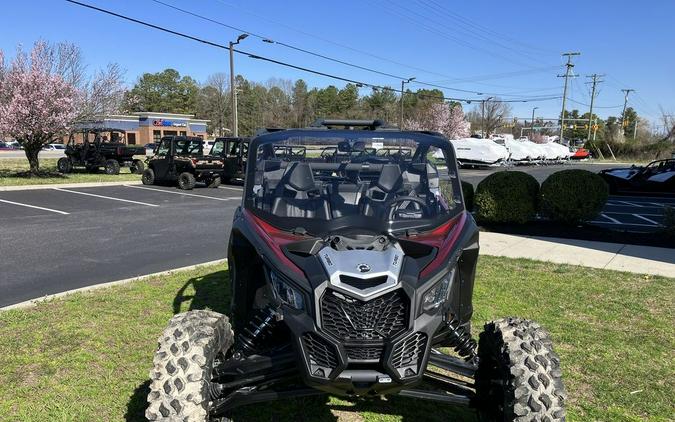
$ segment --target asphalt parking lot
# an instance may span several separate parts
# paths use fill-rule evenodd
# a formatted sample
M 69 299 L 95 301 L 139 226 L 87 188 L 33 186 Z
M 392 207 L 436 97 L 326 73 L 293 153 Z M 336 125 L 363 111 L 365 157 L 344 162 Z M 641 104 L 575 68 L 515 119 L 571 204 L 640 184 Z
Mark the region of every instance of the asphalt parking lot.
M 171 187 L 132 185 L 66 188 L 56 186 L 35 190 L 0 191 L 0 307 L 58 292 L 225 258 L 233 212 L 241 201 L 242 186 L 222 186 L 218 189 L 200 188 L 187 192 Z M 594 224 L 616 230 L 653 231 L 659 228 L 665 206 L 675 206 L 675 198 L 625 197 L 612 197 Z M 608 165 L 573 164 L 556 166 L 517 167 L 542 181 L 550 174 L 564 168 L 585 168 L 595 172 Z M 475 184 L 492 172 L 504 169 L 460 170 L 461 178 Z
M 240 202 L 242 188 L 234 186 L 212 189 L 202 188 L 187 192 L 167 187 L 153 187 L 131 185 L 88 188 L 58 188 L 0 192 L 0 225 L 2 232 L 0 247 L 0 307 L 38 297 L 77 288 L 219 259 L 225 258 L 232 214 Z

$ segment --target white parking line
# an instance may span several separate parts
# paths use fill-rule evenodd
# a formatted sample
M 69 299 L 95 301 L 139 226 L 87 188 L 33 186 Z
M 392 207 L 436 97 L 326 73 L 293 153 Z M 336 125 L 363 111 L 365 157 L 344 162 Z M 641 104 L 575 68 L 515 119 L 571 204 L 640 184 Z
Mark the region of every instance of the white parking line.
M 594 220 L 589 223 L 597 224 L 618 225 L 629 226 L 650 227 L 652 228 L 655 227 L 653 224 L 649 224 L 631 223 L 622 223 L 618 222 L 618 223 L 613 222 L 603 221 Z
M 124 202 L 137 204 L 152 207 L 157 207 L 160 205 L 146 203 L 144 202 L 130 200 L 112 197 L 83 192 L 60 188 L 51 188 L 58 191 L 66 192 L 83 195 L 95 197 L 105 199 L 114 200 Z
M 606 214 L 626 215 L 634 215 L 633 213 L 625 212 L 620 212 L 608 211 L 603 212 Z M 642 213 L 640 213 L 640 214 L 640 215 L 645 216 L 662 216 L 663 214 Z
M 54 209 L 37 206 L 26 204 L 0 199 L 0 202 L 6 203 L 14 205 L 43 210 L 47 211 L 64 215 L 69 215 L 70 213 Z
M 634 216 L 643 220 L 654 224 L 655 225 L 659 226 L 660 224 L 657 222 L 648 218 L 643 216 L 644 215 L 636 214 L 631 214 Z
M 231 197 L 223 198 L 201 195 L 187 193 L 171 191 L 146 187 L 130 185 L 122 185 L 129 188 L 144 189 L 159 192 L 189 196 L 209 199 L 221 201 L 241 200 L 241 197 Z
M 238 191 L 242 191 L 244 189 L 242 188 L 233 187 L 227 186 L 222 186 L 222 185 L 218 187 L 222 189 L 226 189 Z
M 621 222 L 611 217 L 610 217 L 603 213 L 601 213 L 600 216 L 609 220 L 613 223 L 616 224 L 622 224 Z
M 639 207 L 643 207 L 643 205 L 634 203 L 633 202 L 623 201 L 616 201 L 630 206 Z

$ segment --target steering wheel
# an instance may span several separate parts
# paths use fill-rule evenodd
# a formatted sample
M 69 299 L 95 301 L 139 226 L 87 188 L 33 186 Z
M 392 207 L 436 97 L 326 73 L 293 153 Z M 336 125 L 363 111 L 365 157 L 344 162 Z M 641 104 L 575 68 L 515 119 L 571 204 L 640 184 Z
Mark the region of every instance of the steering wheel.
M 410 196 L 401 196 L 395 198 L 388 202 L 387 206 L 388 212 L 387 212 L 389 220 L 392 220 L 395 212 L 398 208 L 394 205 L 404 202 L 412 202 L 417 203 L 420 207 L 424 215 L 430 215 L 430 211 L 429 207 L 426 202 L 422 199 L 418 197 Z

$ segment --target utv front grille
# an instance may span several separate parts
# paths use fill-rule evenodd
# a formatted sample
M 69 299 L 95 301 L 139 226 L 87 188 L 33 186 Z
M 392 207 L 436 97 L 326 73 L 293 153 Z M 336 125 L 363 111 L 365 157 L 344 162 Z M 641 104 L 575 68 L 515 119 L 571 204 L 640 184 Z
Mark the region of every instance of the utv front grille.
M 361 361 L 379 361 L 382 355 L 383 349 L 381 346 L 373 347 L 346 346 L 347 355 L 350 360 Z
M 317 335 L 312 333 L 305 333 L 302 337 L 302 344 L 308 360 L 312 374 L 317 375 L 316 373 L 317 369 L 321 369 L 324 375 L 321 376 L 327 376 L 330 371 L 338 366 L 339 361 L 338 357 L 338 353 L 335 347 Z
M 401 374 L 407 376 L 416 374 L 425 352 L 427 340 L 427 335 L 424 333 L 416 332 L 395 345 L 391 358 L 391 362 L 394 367 L 399 370 L 403 370 Z
M 406 329 L 409 313 L 409 301 L 402 288 L 368 301 L 362 301 L 328 289 L 322 297 L 321 306 L 321 321 L 323 329 L 338 338 L 345 341 L 354 340 L 381 340 L 393 337 Z

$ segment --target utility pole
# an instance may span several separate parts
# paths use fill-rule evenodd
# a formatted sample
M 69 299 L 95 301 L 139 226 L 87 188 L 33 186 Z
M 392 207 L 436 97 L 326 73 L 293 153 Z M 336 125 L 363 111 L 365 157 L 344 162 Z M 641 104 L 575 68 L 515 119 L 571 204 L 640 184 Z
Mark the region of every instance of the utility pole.
M 621 123 L 622 133 L 625 137 L 625 113 L 627 105 L 628 96 L 630 92 L 635 91 L 634 89 L 622 89 L 621 91 L 625 93 L 624 100 L 624 104 L 622 113 L 621 118 Z
M 540 107 L 533 107 L 532 114 L 531 126 L 530 139 L 530 141 L 534 133 L 534 124 L 535 114 L 535 110 L 539 108 Z M 521 131 L 521 138 L 522 136 L 522 129 Z
M 592 92 L 591 96 L 589 116 L 588 123 L 587 141 L 591 140 L 591 133 L 593 125 L 593 111 L 594 101 L 596 94 L 596 84 L 602 82 L 597 79 L 605 75 L 592 74 L 594 75 L 586 76 L 592 78 Z
M 571 69 L 575 66 L 571 61 L 573 56 L 578 56 L 582 53 L 578 52 L 569 52 L 561 54 L 563 56 L 567 56 L 566 71 L 564 75 L 556 75 L 559 77 L 565 77 L 564 85 L 564 89 L 562 101 L 562 108 L 560 122 L 560 132 L 559 136 L 561 145 L 563 143 L 564 135 L 564 125 L 566 101 L 566 97 L 568 85 L 568 78 L 575 75 L 570 75 Z
M 399 122 L 399 128 L 403 130 L 403 99 L 405 91 L 404 92 L 404 87 L 406 83 L 409 83 L 417 78 L 413 77 L 412 77 L 405 80 L 401 80 L 401 92 L 400 101 Z
M 489 97 L 486 99 L 481 100 L 481 138 L 485 140 L 484 124 L 485 104 L 486 101 L 489 101 L 495 97 Z
M 234 137 L 238 137 L 238 121 L 237 98 L 236 82 L 234 68 L 234 45 L 241 43 L 239 42 L 248 37 L 248 34 L 240 34 L 235 42 L 229 42 L 230 75 L 230 81 L 232 116 L 232 132 Z

